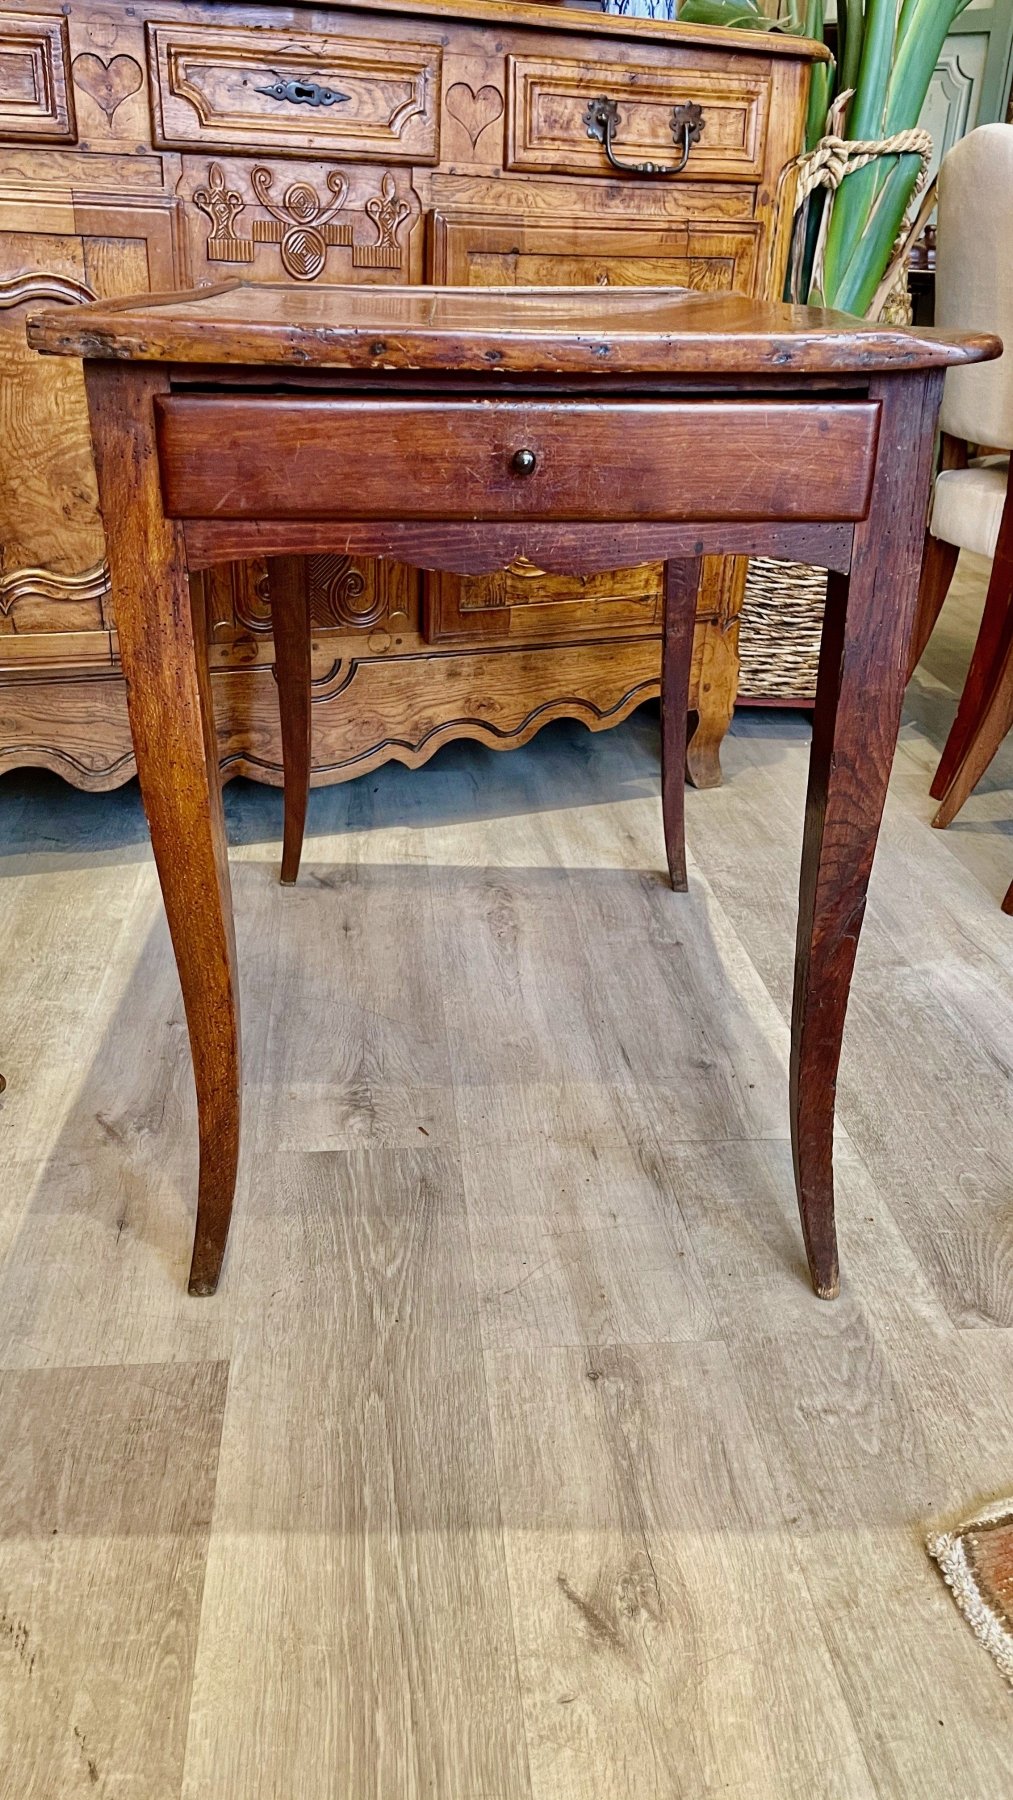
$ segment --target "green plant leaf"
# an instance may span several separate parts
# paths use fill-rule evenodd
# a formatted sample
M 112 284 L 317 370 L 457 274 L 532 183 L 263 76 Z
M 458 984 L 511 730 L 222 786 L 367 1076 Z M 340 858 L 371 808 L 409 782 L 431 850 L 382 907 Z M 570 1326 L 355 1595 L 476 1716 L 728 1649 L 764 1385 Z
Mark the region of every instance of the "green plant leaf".
M 685 0 L 678 13 L 679 22 L 720 26 L 737 29 L 749 29 L 768 32 L 784 29 L 779 21 L 761 12 L 754 0 Z

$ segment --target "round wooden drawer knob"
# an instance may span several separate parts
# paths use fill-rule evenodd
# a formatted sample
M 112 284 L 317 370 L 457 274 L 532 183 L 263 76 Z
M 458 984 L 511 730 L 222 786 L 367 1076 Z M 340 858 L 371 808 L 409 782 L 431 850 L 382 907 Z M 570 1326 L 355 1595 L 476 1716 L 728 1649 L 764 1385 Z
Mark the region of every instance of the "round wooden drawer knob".
M 515 474 L 519 476 L 528 476 L 534 472 L 537 462 L 536 453 L 528 448 L 521 448 L 514 453 L 511 466 Z

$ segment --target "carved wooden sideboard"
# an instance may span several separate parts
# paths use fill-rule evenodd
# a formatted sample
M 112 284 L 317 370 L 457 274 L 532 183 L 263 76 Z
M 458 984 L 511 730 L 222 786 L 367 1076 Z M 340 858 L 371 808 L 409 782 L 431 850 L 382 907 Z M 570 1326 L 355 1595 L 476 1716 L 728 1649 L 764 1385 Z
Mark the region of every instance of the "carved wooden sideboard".
M 482 284 L 579 283 L 664 284 L 759 293 L 778 290 L 786 246 L 773 240 L 777 175 L 800 141 L 812 47 L 795 40 L 633 22 L 575 10 L 473 0 L 349 0 L 308 6 L 213 4 L 176 0 L 41 0 L 0 15 L 0 767 L 46 765 L 85 788 L 113 787 L 134 771 L 79 365 L 35 356 L 25 345 L 24 318 L 41 304 L 206 283 L 237 272 L 254 281 Z M 504 747 L 526 741 L 547 719 L 571 714 L 600 729 L 659 691 L 661 586 L 658 567 L 578 580 L 546 575 L 522 563 L 490 578 L 427 577 L 400 566 L 322 555 L 313 559 L 315 780 L 340 780 L 394 757 L 415 766 L 456 735 Z M 269 781 L 281 780 L 266 571 L 254 561 L 204 577 L 223 767 Z M 699 718 L 691 765 L 702 784 L 718 778 L 717 750 L 734 702 L 741 565 L 709 560 L 701 593 L 691 697 Z M 685 171 L 671 180 L 617 170 L 609 162 L 673 164 L 688 147 Z

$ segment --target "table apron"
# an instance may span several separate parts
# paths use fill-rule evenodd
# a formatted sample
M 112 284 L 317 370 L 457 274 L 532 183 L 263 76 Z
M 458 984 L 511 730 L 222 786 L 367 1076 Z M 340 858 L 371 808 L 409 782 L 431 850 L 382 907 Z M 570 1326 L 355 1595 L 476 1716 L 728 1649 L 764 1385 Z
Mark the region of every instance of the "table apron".
M 879 428 L 879 403 L 867 400 L 533 401 L 393 401 L 225 394 L 173 394 L 154 401 L 165 512 L 171 517 L 195 519 L 323 519 L 637 521 L 857 521 L 868 515 Z

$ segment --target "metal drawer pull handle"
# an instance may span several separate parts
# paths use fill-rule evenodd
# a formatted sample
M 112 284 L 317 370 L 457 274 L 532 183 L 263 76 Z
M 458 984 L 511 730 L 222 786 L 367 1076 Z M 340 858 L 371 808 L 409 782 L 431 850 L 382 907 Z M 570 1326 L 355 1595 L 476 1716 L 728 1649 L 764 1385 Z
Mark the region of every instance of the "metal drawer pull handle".
M 257 92 L 281 101 L 318 107 L 327 107 L 349 100 L 350 96 L 311 80 L 294 78 L 287 80 L 278 79 L 268 86 L 256 88 Z
M 674 143 L 682 145 L 682 154 L 675 164 L 668 166 L 647 162 L 640 164 L 623 162 L 614 153 L 613 140 L 621 122 L 617 101 L 606 96 L 600 96 L 589 102 L 584 118 L 588 137 L 603 144 L 609 162 L 617 171 L 644 176 L 663 177 L 678 175 L 686 166 L 691 146 L 700 139 L 705 124 L 702 108 L 699 104 L 692 102 L 674 106 L 671 116 L 671 128 Z
M 511 465 L 514 473 L 523 477 L 531 475 L 535 470 L 537 463 L 537 457 L 535 452 L 529 448 L 520 448 L 513 454 Z

